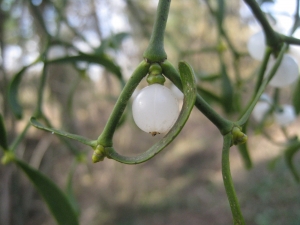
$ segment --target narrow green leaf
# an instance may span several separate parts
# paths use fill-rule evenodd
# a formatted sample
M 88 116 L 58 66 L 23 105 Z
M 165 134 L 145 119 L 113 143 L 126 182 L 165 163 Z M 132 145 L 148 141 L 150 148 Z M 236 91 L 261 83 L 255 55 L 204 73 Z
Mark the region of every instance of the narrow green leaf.
M 234 94 L 233 89 L 230 78 L 228 76 L 225 65 L 222 62 L 221 67 L 222 85 L 222 95 L 223 107 L 226 113 L 232 113 L 234 109 L 233 110 L 233 105 L 234 97 L 233 99 Z
M 76 140 L 86 145 L 90 146 L 94 148 L 96 145 L 96 141 L 91 140 L 87 138 L 83 137 L 79 135 L 73 134 L 63 131 L 52 128 L 50 128 L 46 127 L 37 121 L 36 118 L 32 117 L 31 117 L 30 121 L 31 125 L 32 125 L 37 128 L 46 131 L 53 133 L 51 134 L 56 134 L 61 136 Z
M 203 76 L 198 75 L 198 78 L 202 81 L 200 82 L 208 81 L 206 82 L 211 82 L 221 79 L 221 75 L 219 74 L 211 74 L 209 75 L 203 75 L 205 76 L 201 75 Z
M 49 209 L 59 225 L 79 225 L 78 218 L 66 196 L 50 179 L 37 170 L 33 168 L 24 162 L 16 159 L 15 162 L 18 167 L 25 173 L 41 195 L 44 199 Z
M 18 95 L 19 85 L 20 85 L 23 73 L 25 72 L 28 67 L 23 67 L 19 72 L 14 75 L 9 85 L 8 92 L 8 101 L 11 107 L 13 113 L 17 119 L 21 119 L 23 115 L 23 111 L 18 99 Z
M 297 182 L 299 183 L 300 182 L 300 178 L 299 173 L 298 173 L 296 168 L 293 162 L 293 158 L 296 153 L 300 150 L 300 143 L 298 140 L 297 142 L 291 145 L 287 148 L 286 148 L 284 152 L 285 158 L 285 160 L 289 169 L 293 176 L 296 181 Z
M 75 56 L 69 56 L 61 58 L 54 59 L 46 62 L 49 63 L 72 63 L 81 61 L 98 64 L 103 66 L 104 67 L 109 71 L 113 73 L 120 81 L 120 82 L 124 84 L 124 82 L 120 67 L 107 55 L 103 53 L 104 54 L 96 55 L 92 55 L 80 53 L 82 54 Z
M 120 48 L 121 43 L 123 42 L 125 38 L 127 38 L 129 35 L 129 33 L 125 32 L 121 32 L 119 33 L 118 33 L 114 35 L 110 38 L 110 43 L 109 47 L 114 48 L 112 49 L 116 49 Z
M 5 126 L 3 118 L 3 117 L 0 113 L 0 146 L 4 149 L 2 150 L 7 151 L 8 149 L 7 138 Z
M 106 39 L 104 39 L 101 43 L 101 44 L 95 51 L 96 54 L 103 54 L 107 48 L 111 48 L 115 50 L 119 49 L 122 42 L 125 38 L 129 36 L 129 34 L 125 32 L 122 32 L 115 34 Z
M 300 112 L 300 79 L 298 79 L 297 84 L 293 92 L 293 100 L 292 98 L 293 105 L 295 109 L 296 114 L 298 115 Z
M 175 124 L 169 132 L 158 142 L 145 152 L 137 156 L 133 157 L 129 157 L 121 155 L 115 151 L 112 147 L 105 148 L 107 156 L 111 158 L 122 163 L 129 164 L 136 164 L 144 162 L 155 156 L 157 154 L 173 141 L 180 132 L 184 126 L 188 118 L 195 103 L 196 97 L 196 89 L 195 78 L 193 70 L 190 65 L 185 62 L 179 62 L 179 70 L 183 87 L 184 99 L 182 110 Z
M 79 217 L 80 211 L 80 209 L 74 193 L 73 184 L 73 178 L 77 165 L 77 159 L 75 159 L 70 169 L 67 179 L 66 189 L 66 193 L 67 197 L 75 212 Z

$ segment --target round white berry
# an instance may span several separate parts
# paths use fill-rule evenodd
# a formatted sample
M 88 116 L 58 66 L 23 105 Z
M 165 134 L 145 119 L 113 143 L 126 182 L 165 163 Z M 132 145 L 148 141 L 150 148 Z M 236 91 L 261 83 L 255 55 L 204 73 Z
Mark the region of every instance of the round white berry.
M 262 101 L 258 101 L 256 105 L 253 110 L 252 115 L 255 120 L 260 123 L 264 118 L 266 113 L 270 110 L 271 106 L 268 102 Z
M 298 64 L 294 58 L 290 55 L 286 53 L 283 57 L 282 61 L 277 70 L 275 74 L 271 80 L 269 84 L 274 87 L 283 87 L 291 84 L 296 81 L 299 75 L 299 71 Z M 268 64 L 266 74 L 268 74 L 275 63 L 275 59 L 271 58 Z
M 274 117 L 277 124 L 281 126 L 286 126 L 290 124 L 296 119 L 296 115 L 294 107 L 291 105 L 282 105 L 280 109 L 275 111 L 274 113 Z
M 164 133 L 170 130 L 178 118 L 179 112 L 178 102 L 176 98 L 169 89 L 162 85 L 158 84 L 153 84 L 146 87 L 141 90 L 133 102 L 132 109 L 133 117 L 136 124 L 140 129 L 153 135 L 160 133 Z
M 261 61 L 263 58 L 266 46 L 265 45 L 265 36 L 263 32 L 264 31 L 259 31 L 251 36 L 248 41 L 247 46 L 248 51 L 251 57 L 257 60 Z

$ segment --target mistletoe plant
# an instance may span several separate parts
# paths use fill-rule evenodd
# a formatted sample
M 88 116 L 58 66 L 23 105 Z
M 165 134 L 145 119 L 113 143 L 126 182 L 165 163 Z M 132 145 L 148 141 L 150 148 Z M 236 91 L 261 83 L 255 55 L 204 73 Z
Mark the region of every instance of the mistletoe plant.
M 78 218 L 70 203 L 56 186 L 46 177 L 16 157 L 14 152 L 18 144 L 31 125 L 39 129 L 51 132 L 62 137 L 77 140 L 93 149 L 92 161 L 95 163 L 101 161 L 105 158 L 112 159 L 125 164 L 137 164 L 145 162 L 155 156 L 174 140 L 186 123 L 194 106 L 216 126 L 223 137 L 222 160 L 222 176 L 233 218 L 233 224 L 238 225 L 245 224 L 231 176 L 229 155 L 232 145 L 240 145 L 239 149 L 247 168 L 251 168 L 252 164 L 246 143 L 247 139 L 247 124 L 252 111 L 258 112 L 260 123 L 264 124 L 268 116 L 274 114 L 276 120 L 281 121 L 281 127 L 291 122 L 290 117 L 295 115 L 289 107 L 278 105 L 278 84 L 285 82 L 289 84 L 295 82 L 298 78 L 298 69 L 286 54 L 289 44 L 300 44 L 300 40 L 276 32 L 271 26 L 255 0 L 245 0 L 262 27 L 262 31 L 259 37 L 264 35 L 265 43 L 265 50 L 262 57 L 253 56 L 262 60 L 256 79 L 256 87 L 248 104 L 242 111 L 238 106 L 235 112 L 239 113 L 239 120 L 230 120 L 220 115 L 206 102 L 202 96 L 203 91 L 197 89 L 193 68 L 187 62 L 181 61 L 178 65 L 178 70 L 168 61 L 164 46 L 164 38 L 171 0 L 159 0 L 156 17 L 153 30 L 149 44 L 143 55 L 143 59 L 134 71 L 125 85 L 118 67 L 103 53 L 98 57 L 96 57 L 79 52 L 79 55 L 53 60 L 47 60 L 46 55 L 51 42 L 49 42 L 43 54 L 32 64 L 22 69 L 13 79 L 10 86 L 10 102 L 17 117 L 21 117 L 22 113 L 17 100 L 17 89 L 22 75 L 27 68 L 38 62 L 44 62 L 43 74 L 40 85 L 36 112 L 21 134 L 12 145 L 8 146 L 6 139 L 6 133 L 2 116 L 0 119 L 0 144 L 4 151 L 2 162 L 6 164 L 12 161 L 25 172 L 43 196 L 55 218 L 59 224 L 78 224 Z M 102 132 L 96 140 L 91 139 L 52 128 L 53 127 L 42 111 L 42 99 L 45 83 L 46 69 L 49 64 L 58 63 L 73 62 L 79 60 L 96 63 L 106 67 L 117 76 L 123 89 Z M 113 137 L 127 105 L 134 91 L 143 79 L 146 79 L 149 85 L 140 92 L 134 101 L 132 109 L 134 120 L 138 126 L 144 131 L 154 135 L 166 133 L 163 138 L 143 153 L 132 157 L 122 155 L 114 148 Z M 225 50 L 223 40 L 226 42 L 234 58 L 234 68 L 236 75 L 237 84 L 241 84 L 240 72 L 237 66 L 242 55 L 235 48 L 231 42 L 223 26 L 225 1 L 219 0 L 217 10 L 212 7 L 210 1 L 206 0 L 207 5 L 211 13 L 216 19 L 220 38 L 217 48 L 223 84 L 224 106 L 225 111 L 231 112 L 235 95 L 227 88 L 231 86 L 224 61 L 223 51 Z M 288 140 L 285 157 L 295 178 L 299 181 L 299 177 L 292 161 L 293 156 L 300 148 L 300 142 L 297 137 Z M 182 110 L 179 113 L 177 100 L 172 93 L 164 84 L 166 78 L 170 80 L 184 95 Z M 268 102 L 262 100 L 263 93 L 269 84 L 277 88 L 273 99 Z M 251 39 L 248 46 L 251 53 L 257 41 Z M 295 106 L 299 114 L 299 97 L 296 97 Z M 298 9 L 294 29 L 298 27 L 299 18 Z M 291 63 L 293 68 L 291 74 L 284 73 L 287 67 L 290 72 Z M 51 41 L 47 28 L 43 26 L 46 33 Z M 60 198 L 60 204 L 55 204 L 56 198 Z M 82 155 L 74 150 L 79 159 Z M 292 78 L 286 80 L 286 76 Z M 67 139 L 62 139 L 65 143 Z M 262 102 L 263 106 L 259 106 Z

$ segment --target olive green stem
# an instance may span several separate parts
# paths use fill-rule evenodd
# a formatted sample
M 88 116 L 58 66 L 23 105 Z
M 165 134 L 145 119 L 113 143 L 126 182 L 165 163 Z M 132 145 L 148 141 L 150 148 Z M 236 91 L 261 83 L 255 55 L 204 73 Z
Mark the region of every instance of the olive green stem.
M 29 1 L 30 7 L 33 13 L 37 23 L 40 25 L 43 31 L 47 36 L 48 38 L 51 37 L 51 36 L 48 30 L 42 15 L 39 10 L 38 7 L 33 4 L 32 1 Z
M 164 49 L 164 35 L 170 6 L 171 0 L 159 0 L 158 6 L 157 8 L 157 12 L 153 29 L 149 44 L 143 55 L 143 56 L 147 61 L 152 62 L 160 62 L 164 61 L 167 57 L 167 55 Z
M 37 102 L 37 106 L 36 111 L 34 115 L 34 116 L 39 117 L 42 115 L 42 107 L 44 92 L 46 82 L 47 72 L 47 64 L 44 60 L 44 64 L 42 73 L 37 97 L 38 97 Z M 47 51 L 44 54 L 44 58 L 47 53 Z M 45 58 L 44 59 L 45 61 Z
M 223 141 L 222 160 L 222 172 L 223 180 L 227 196 L 231 210 L 233 218 L 233 224 L 236 225 L 243 225 L 245 224 L 243 216 L 241 212 L 239 203 L 236 194 L 231 175 L 230 166 L 230 159 L 229 161 L 230 155 L 230 149 L 232 141 L 232 135 L 233 134 L 229 133 L 223 137 Z
M 287 148 L 284 153 L 285 159 L 286 162 L 292 174 L 293 175 L 296 182 L 300 183 L 300 177 L 295 166 L 293 162 L 293 158 L 294 154 L 296 154 L 300 149 L 300 143 L 298 140 L 297 142 L 293 144 L 288 147 Z
M 230 132 L 233 127 L 233 122 L 230 121 L 220 116 L 199 94 L 197 94 L 196 99 L 195 106 L 213 123 L 220 131 L 223 135 L 224 135 Z M 180 77 L 178 72 L 170 62 L 166 60 L 161 64 L 162 70 L 163 68 L 163 73 L 167 78 L 173 82 L 175 86 L 177 86 L 182 92 L 182 85 Z
M 294 23 L 293 27 L 291 31 L 291 34 L 293 34 L 295 30 L 299 27 L 300 18 L 299 16 L 300 4 L 300 0 L 296 0 L 296 12 L 294 16 Z
M 266 18 L 260 7 L 256 1 L 254 0 L 244 0 L 246 4 L 250 7 L 257 20 L 258 20 L 262 27 L 264 31 L 266 37 L 266 41 L 267 45 L 271 46 L 273 49 L 277 49 L 281 42 L 280 41 L 280 37 L 273 29 Z
M 291 36 L 287 36 L 280 34 L 280 37 L 282 41 L 289 44 L 300 45 L 300 40 Z
M 113 143 L 112 144 L 113 135 L 117 127 L 119 121 L 121 117 L 132 94 L 140 82 L 147 74 L 149 70 L 150 65 L 147 61 L 142 61 L 133 73 L 131 77 L 126 84 L 120 95 L 110 116 L 103 131 L 97 140 L 97 143 L 105 147 L 112 147 Z
M 260 97 L 264 91 L 270 80 L 272 79 L 276 72 L 278 68 L 287 49 L 287 44 L 284 44 L 282 47 L 280 52 L 278 56 L 274 65 L 268 74 L 267 73 L 267 78 L 262 81 L 262 83 L 252 99 L 249 104 L 246 108 L 246 111 L 238 121 L 237 123 L 239 126 L 243 126 L 247 121 L 249 118 L 252 111 Z M 263 64 L 268 62 L 267 61 L 264 60 Z M 262 69 L 260 72 L 263 73 Z
M 28 121 L 22 132 L 17 136 L 13 143 L 9 146 L 9 150 L 13 152 L 15 152 L 17 147 L 24 138 L 30 126 L 31 125 L 29 121 Z
M 267 46 L 264 54 L 263 60 L 260 66 L 258 73 L 258 78 L 256 83 L 254 95 L 255 94 L 257 93 L 259 89 L 262 84 L 264 77 L 264 76 L 267 66 L 272 50 L 271 48 Z

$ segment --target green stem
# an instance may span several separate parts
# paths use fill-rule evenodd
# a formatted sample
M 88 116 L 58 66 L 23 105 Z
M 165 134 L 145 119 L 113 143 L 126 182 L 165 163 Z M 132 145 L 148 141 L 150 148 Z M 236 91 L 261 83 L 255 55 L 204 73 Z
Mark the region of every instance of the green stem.
M 129 80 L 126 84 L 118 99 L 112 112 L 101 135 L 98 138 L 97 143 L 105 147 L 112 147 L 112 141 L 113 135 L 120 119 L 126 107 L 128 101 L 132 95 L 132 94 L 142 79 L 147 75 L 150 65 L 147 61 L 142 61 L 133 73 L 133 74 Z
M 290 170 L 295 179 L 296 182 L 300 183 L 300 177 L 295 166 L 293 162 L 293 157 L 300 149 L 300 143 L 298 140 L 297 142 L 291 145 L 285 150 L 284 154 L 286 163 L 287 163 L 288 167 Z
M 282 41 L 289 44 L 300 45 L 300 40 L 291 36 L 287 36 L 280 34 L 280 37 Z
M 266 70 L 269 58 L 270 58 L 271 52 L 272 51 L 270 47 L 266 47 L 266 49 L 264 55 L 263 60 L 260 67 L 258 74 L 258 78 L 257 80 L 254 94 L 256 94 L 257 93 L 259 89 L 262 84 L 264 78 L 264 74 Z
M 37 6 L 36 6 L 31 2 L 33 1 L 29 1 L 30 7 L 34 15 L 32 16 L 35 17 L 36 21 L 41 27 L 45 34 L 46 34 L 47 38 L 50 38 L 51 36 L 48 30 L 42 15 Z
M 62 137 L 66 137 L 79 141 L 84 144 L 92 147 L 93 149 L 96 145 L 95 141 L 90 141 L 92 140 L 85 141 L 81 141 L 80 139 L 82 138 L 79 136 L 75 137 L 77 138 L 72 138 L 75 136 L 73 135 L 72 135 L 73 137 L 68 136 L 68 135 L 66 132 L 64 135 L 60 135 L 59 133 L 58 139 L 59 137 L 60 141 L 66 145 L 74 155 L 80 155 L 81 153 L 78 148 L 75 147 L 66 139 Z M 43 114 L 40 115 L 43 120 L 48 127 L 53 127 L 53 126 L 46 116 Z M 59 131 L 60 133 L 64 133 L 65 132 Z M 57 131 L 56 134 L 58 134 Z
M 275 32 L 267 20 L 265 16 L 257 2 L 254 0 L 244 0 L 246 4 L 250 7 L 257 20 L 258 20 L 262 27 L 264 31 L 266 37 L 266 41 L 267 45 L 271 46 L 275 49 L 277 49 L 279 44 L 280 44 L 280 39 L 279 35 Z
M 261 85 L 256 93 L 254 93 L 255 95 L 250 102 L 246 109 L 246 111 L 238 121 L 237 123 L 239 126 L 243 126 L 247 121 L 249 118 L 252 111 L 260 97 L 264 91 L 270 80 L 272 79 L 276 72 L 278 68 L 287 49 L 287 44 L 284 44 L 282 47 L 280 52 L 278 56 L 274 65 L 267 76 L 266 75 L 267 78 L 263 80 Z
M 164 35 L 170 6 L 171 0 L 159 0 L 158 6 L 157 8 L 157 12 L 154 25 L 153 30 L 149 44 L 143 55 L 143 57 L 148 60 L 146 61 L 153 62 L 160 62 L 164 61 L 167 57 L 167 55 L 164 49 Z
M 233 218 L 234 225 L 243 225 L 245 224 L 244 220 L 236 194 L 233 183 L 230 170 L 230 163 L 229 156 L 232 139 L 232 134 L 230 133 L 224 136 L 224 140 L 222 154 L 222 172 L 223 180 L 226 192 L 230 206 Z
M 24 138 L 24 137 L 26 134 L 30 126 L 31 125 L 29 121 L 28 121 L 24 129 L 23 130 L 16 138 L 9 148 L 12 152 L 15 152 L 17 147 Z
M 222 134 L 226 134 L 232 130 L 233 124 L 232 122 L 220 116 L 199 94 L 197 94 L 196 99 L 195 105 L 212 123 L 219 129 Z M 178 71 L 174 68 L 172 64 L 166 60 L 161 65 L 161 66 L 163 70 L 163 74 L 170 80 L 182 91 L 182 85 L 180 77 Z
M 36 111 L 34 116 L 36 117 L 40 117 L 42 114 L 42 106 L 45 86 L 46 82 L 47 72 L 47 64 L 44 60 L 44 65 L 42 73 L 39 87 L 38 92 L 37 106 Z
M 300 20 L 299 16 L 300 4 L 300 0 L 296 0 L 296 10 L 295 17 L 294 15 L 295 21 L 293 27 L 291 31 L 291 34 L 293 34 L 295 30 L 299 27 L 299 18 Z

